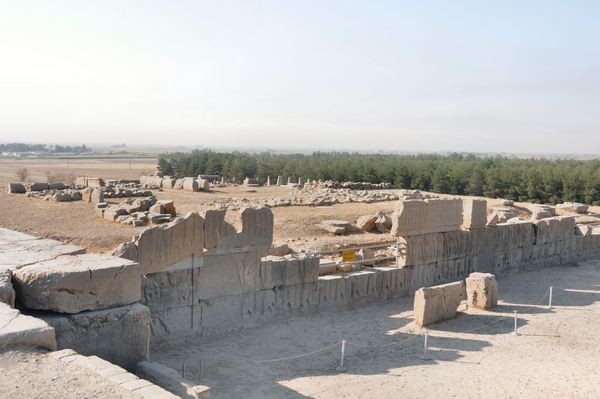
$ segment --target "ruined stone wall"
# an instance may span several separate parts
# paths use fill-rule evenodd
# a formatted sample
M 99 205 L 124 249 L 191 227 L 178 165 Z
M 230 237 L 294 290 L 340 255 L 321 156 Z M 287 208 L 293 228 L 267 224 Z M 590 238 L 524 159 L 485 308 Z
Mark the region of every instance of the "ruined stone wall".
M 296 254 L 279 257 L 269 255 L 272 242 L 273 216 L 269 208 L 248 209 L 240 210 L 239 223 L 235 226 L 225 222 L 225 210 L 212 210 L 199 214 L 189 214 L 167 225 L 147 230 L 131 242 L 121 246 L 117 252 L 139 264 L 142 271 L 142 302 L 150 309 L 152 342 L 158 343 L 190 336 L 210 336 L 260 324 L 293 314 L 335 309 L 411 295 L 420 288 L 461 280 L 476 271 L 502 274 L 563 264 L 600 255 L 600 235 L 592 235 L 590 230 L 576 229 L 573 217 L 559 217 L 532 222 L 507 223 L 464 230 L 459 229 L 408 236 L 400 238 L 402 255 L 398 266 L 374 267 L 355 272 L 318 277 L 319 258 L 309 254 Z M 463 221 L 462 216 L 441 221 L 440 226 L 455 226 Z M 455 210 L 455 203 L 448 203 Z

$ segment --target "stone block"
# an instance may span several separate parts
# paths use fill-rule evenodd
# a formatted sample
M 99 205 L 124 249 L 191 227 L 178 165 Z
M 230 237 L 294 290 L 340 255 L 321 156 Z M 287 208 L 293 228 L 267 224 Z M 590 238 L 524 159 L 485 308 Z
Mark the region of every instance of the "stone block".
M 467 299 L 467 303 L 470 308 L 475 308 L 483 310 L 488 310 L 496 307 L 498 298 L 498 289 L 495 277 L 492 273 L 480 273 L 476 272 L 469 275 L 466 280 Z
M 140 268 L 138 264 L 125 259 L 107 255 L 93 254 L 86 255 L 60 256 L 54 259 L 37 263 L 14 271 L 12 279 L 16 289 L 18 303 L 29 309 L 48 310 L 64 313 L 76 313 L 86 310 L 92 310 L 128 304 L 139 301 L 141 294 Z
M 375 270 L 369 269 L 365 269 L 360 271 L 349 273 L 347 276 L 349 282 L 350 296 L 350 302 L 354 304 L 367 303 L 378 299 L 378 277 L 377 279 L 378 272 Z
M 156 384 L 165 388 L 169 391 L 177 395 L 181 398 L 190 399 L 210 398 L 210 388 L 202 385 L 197 385 L 181 377 L 180 373 L 162 364 L 154 362 L 145 361 L 138 364 L 137 371 L 140 376 Z
M 428 199 L 426 200 L 401 200 L 397 202 L 395 211 L 392 217 L 393 224 L 391 234 L 394 236 L 400 236 L 404 237 L 408 236 L 448 231 L 459 230 L 463 222 L 462 211 L 462 201 L 459 199 Z
M 56 331 L 56 341 L 59 349 L 71 348 L 83 355 L 95 355 L 129 370 L 134 370 L 138 362 L 147 360 L 149 352 L 149 330 L 150 312 L 146 306 L 139 304 L 134 304 L 107 309 L 83 312 L 71 315 L 64 315 L 45 313 L 39 315 Z
M 48 190 L 48 183 L 42 183 L 37 182 L 30 184 L 29 189 L 31 191 L 41 191 Z
M 55 336 L 55 330 L 44 321 L 38 318 L 22 314 L 19 310 L 15 309 L 4 303 L 0 303 L 0 348 L 20 348 L 27 347 L 32 348 L 41 347 L 56 351 L 57 347 Z
M 205 219 L 204 228 L 204 248 L 209 249 L 215 248 L 220 241 L 237 233 L 235 228 L 231 225 L 225 222 L 225 217 L 226 211 L 224 210 L 210 209 L 202 211 L 201 216 Z
M 5 234 L 4 239 L 0 235 L 0 266 L 14 270 L 25 266 L 52 259 L 62 255 L 74 255 L 86 253 L 84 248 L 68 244 L 64 244 L 58 241 L 49 239 L 41 239 L 16 232 L 13 235 Z
M 283 286 L 274 289 L 275 295 L 275 307 L 276 313 L 282 313 L 296 310 L 297 311 L 316 311 L 319 300 L 318 291 L 318 282 L 308 282 L 310 283 L 299 284 L 291 286 Z
M 260 263 L 260 278 L 261 280 L 260 289 L 271 289 L 279 286 L 300 284 L 317 281 L 319 272 L 319 258 L 317 257 L 305 254 L 295 254 L 293 255 L 287 255 L 279 257 L 275 256 L 269 256 L 262 259 Z
M 218 248 L 225 249 L 230 248 L 262 245 L 263 246 L 271 246 L 273 238 L 273 214 L 270 208 L 264 207 L 256 208 L 242 208 L 239 212 L 241 227 L 237 233 L 226 238 L 221 239 L 218 243 Z
M 407 280 L 409 268 L 402 268 L 394 266 L 380 266 L 372 268 L 377 272 L 378 284 L 379 300 L 388 300 L 408 295 L 408 282 Z
M 185 177 L 183 180 L 183 184 L 182 186 L 183 190 L 192 191 L 194 192 L 199 191 L 198 181 L 193 177 Z
M 432 233 L 430 234 L 426 234 L 414 236 L 402 237 L 400 239 L 400 251 L 402 256 L 399 260 L 399 264 L 403 266 L 412 266 L 435 262 L 444 258 L 445 238 L 442 233 Z
M 455 317 L 459 306 L 464 297 L 465 285 L 464 281 L 459 281 L 431 287 L 421 288 L 415 292 L 414 305 L 415 323 L 420 326 L 424 326 L 439 321 Z
M 4 303 L 14 308 L 15 304 L 15 292 L 11 282 L 12 276 L 11 270 L 7 268 L 0 268 L 0 302 Z
M 14 182 L 10 182 L 7 186 L 7 192 L 13 194 L 25 194 L 27 190 L 25 186 L 21 183 Z
M 464 199 L 463 202 L 463 222 L 462 226 L 467 229 L 471 229 L 480 228 L 486 226 L 487 222 L 487 201 L 482 199 Z
M 328 308 L 342 306 L 346 306 L 349 302 L 350 295 L 349 280 L 345 275 L 327 275 L 318 277 L 318 307 L 323 309 Z
M 178 218 L 166 225 L 147 229 L 138 237 L 136 241 L 138 260 L 143 274 L 153 273 L 164 270 L 182 260 L 192 256 L 199 257 L 203 255 L 204 235 L 204 219 L 197 213 L 191 212 L 182 218 Z

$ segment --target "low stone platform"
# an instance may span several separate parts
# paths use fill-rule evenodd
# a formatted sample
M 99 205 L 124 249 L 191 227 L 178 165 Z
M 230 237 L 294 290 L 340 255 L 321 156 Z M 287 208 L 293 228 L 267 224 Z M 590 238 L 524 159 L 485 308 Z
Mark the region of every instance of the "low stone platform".
M 57 348 L 54 329 L 44 321 L 37 318 L 21 314 L 20 310 L 14 309 L 4 303 L 0 303 L 0 348 L 17 348 L 28 347 L 32 348 L 41 347 L 53 350 Z

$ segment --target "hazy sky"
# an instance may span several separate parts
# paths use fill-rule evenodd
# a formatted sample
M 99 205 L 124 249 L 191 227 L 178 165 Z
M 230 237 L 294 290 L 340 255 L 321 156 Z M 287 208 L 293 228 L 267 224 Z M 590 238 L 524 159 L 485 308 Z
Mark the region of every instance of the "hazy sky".
M 311 148 L 418 151 L 600 152 L 600 1 L 509 1 L 505 0 L 399 1 L 175 1 L 116 1 L 0 0 L 0 141 L 165 144 L 283 148 Z

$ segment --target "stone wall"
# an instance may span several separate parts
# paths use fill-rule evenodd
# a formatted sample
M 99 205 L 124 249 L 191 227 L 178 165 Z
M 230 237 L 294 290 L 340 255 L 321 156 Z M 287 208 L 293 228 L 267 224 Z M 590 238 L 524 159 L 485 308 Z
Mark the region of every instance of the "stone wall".
M 367 268 L 360 271 L 318 277 L 319 258 L 309 254 L 294 254 L 281 257 L 269 256 L 273 232 L 273 216 L 269 208 L 248 208 L 240 211 L 239 222 L 234 225 L 225 222 L 225 210 L 210 210 L 200 214 L 189 214 L 168 225 L 146 231 L 129 243 L 122 245 L 117 252 L 139 264 L 145 275 L 142 280 L 142 301 L 151 311 L 151 338 L 154 344 L 190 336 L 212 336 L 278 319 L 289 315 L 365 304 L 414 294 L 418 289 L 464 279 L 472 272 L 491 272 L 497 275 L 563 264 L 600 255 L 600 235 L 592 234 L 592 229 L 577 229 L 573 217 L 558 217 L 532 222 L 505 223 L 492 226 L 481 226 L 481 211 L 477 221 L 471 222 L 469 230 L 461 230 L 462 214 L 455 201 L 442 201 L 429 208 L 434 214 L 448 206 L 453 216 L 444 218 L 434 227 L 434 218 L 428 216 L 429 224 L 423 229 L 435 232 L 400 237 L 401 255 L 399 265 Z

